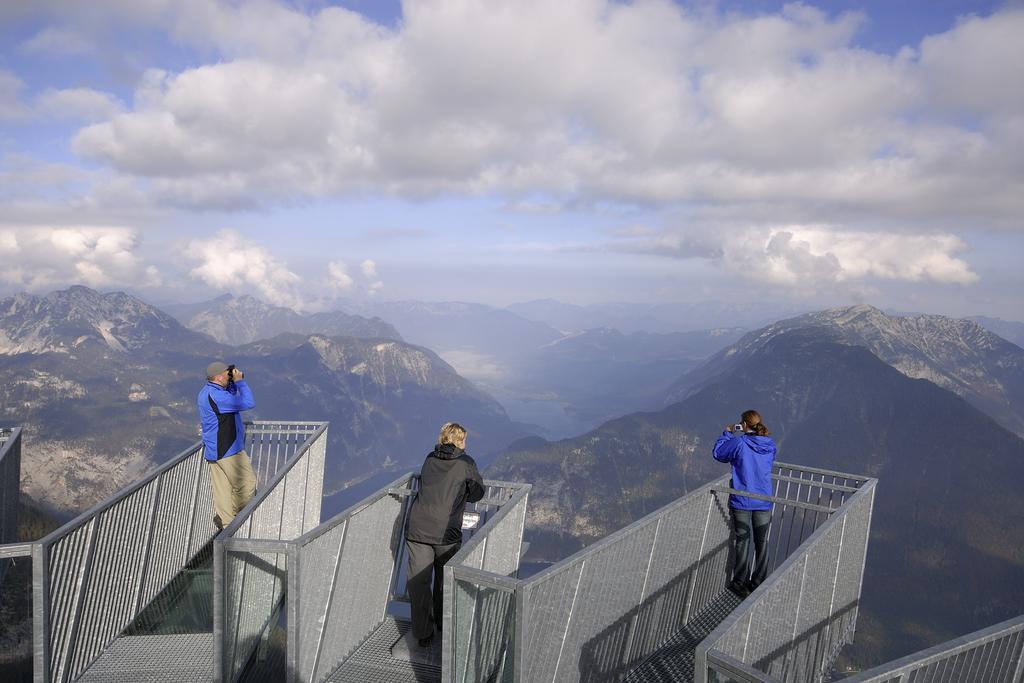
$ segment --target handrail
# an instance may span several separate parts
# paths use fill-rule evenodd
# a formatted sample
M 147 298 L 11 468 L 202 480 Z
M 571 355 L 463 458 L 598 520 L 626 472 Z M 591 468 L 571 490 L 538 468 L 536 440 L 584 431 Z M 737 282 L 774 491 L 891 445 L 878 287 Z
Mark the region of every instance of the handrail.
M 514 493 L 510 498 L 504 501 L 497 501 L 493 499 L 477 501 L 477 505 L 500 505 L 499 510 L 487 520 L 492 527 L 501 522 L 519 502 L 527 498 L 533 486 L 529 484 L 501 483 L 487 482 L 487 486 L 500 486 L 513 489 Z M 448 565 L 461 567 L 466 559 L 473 553 L 478 546 L 486 543 L 488 537 L 484 534 L 474 534 L 449 561 Z
M 250 520 L 252 514 L 287 475 L 294 464 L 309 451 L 312 445 L 328 428 L 328 422 L 302 423 L 316 426 L 299 449 L 289 458 L 284 467 L 280 467 L 270 480 L 249 502 L 235 517 L 232 521 L 219 535 L 225 538 L 233 537 L 243 523 Z M 261 421 L 253 424 L 258 426 L 264 424 L 290 424 L 285 422 L 277 422 Z M 261 431 L 254 429 L 253 434 L 266 433 L 275 433 L 271 430 Z M 293 430 L 297 433 L 301 433 L 301 430 Z
M 866 476 L 827 469 L 798 464 L 784 462 L 776 460 L 773 464 L 773 468 L 782 468 L 834 477 L 838 478 L 842 478 L 853 481 L 858 481 L 862 485 L 872 478 Z
M 835 512 L 840 508 L 834 508 L 776 496 L 758 494 L 753 492 L 718 486 L 710 489 L 715 492 L 742 496 L 748 498 L 775 503 L 784 503 L 791 506 L 814 511 L 826 513 L 830 514 Z
M 286 591 L 284 578 L 287 574 L 287 558 L 291 541 L 319 524 L 320 500 L 322 496 L 322 476 L 310 482 L 309 471 L 315 464 L 322 470 L 326 446 L 327 422 L 286 423 L 279 421 L 263 421 L 252 424 L 251 434 L 294 435 L 302 438 L 301 444 L 277 466 L 277 470 L 250 501 L 214 540 L 213 567 L 214 680 L 237 681 L 261 637 L 265 636 L 279 610 Z M 237 570 L 228 575 L 228 549 L 232 541 L 260 541 L 266 543 L 266 554 L 275 555 L 271 563 L 251 553 Z M 270 504 L 281 507 L 267 535 L 264 529 L 253 528 L 263 508 Z M 300 509 L 299 524 L 294 533 L 285 526 L 296 519 L 295 510 L 286 515 L 289 507 Z M 299 481 L 289 487 L 289 479 L 301 461 L 306 471 L 298 470 Z M 306 512 L 311 505 L 315 510 L 315 518 L 306 519 Z M 237 560 L 243 552 L 234 551 L 230 557 Z M 233 599 L 229 612 L 228 599 Z M 238 536 L 244 528 L 245 536 Z
M 982 649 L 970 670 L 972 680 L 997 681 L 1020 681 L 1024 668 L 1024 614 L 920 651 L 859 673 L 845 679 L 851 683 L 883 683 L 889 681 L 909 680 L 912 674 L 919 673 L 925 677 L 919 680 L 932 680 L 928 676 L 935 671 L 931 668 L 958 659 L 961 655 L 970 656 Z M 954 661 L 954 665 L 964 664 L 963 659 Z M 983 650 L 990 645 L 988 652 Z
M 214 526 L 209 477 L 204 465 L 203 442 L 197 442 L 32 545 L 34 670 L 36 681 L 71 681 L 84 672 L 113 640 L 217 532 Z M 303 439 L 323 423 L 290 424 L 279 421 L 246 422 L 252 434 L 291 433 Z M 267 457 L 266 467 L 278 466 Z
M 419 477 L 409 472 L 300 536 L 288 541 L 225 539 L 224 546 L 228 552 L 248 551 L 286 554 L 288 597 L 286 669 L 289 681 L 320 681 L 337 668 L 368 633 L 381 624 L 386 617 L 395 577 L 402 570 L 402 533 L 409 500 Z M 499 496 L 489 498 L 490 505 L 500 505 L 496 513 L 484 518 L 481 526 L 466 544 L 464 557 L 485 542 L 484 538 L 507 514 L 506 510 L 513 501 L 524 500 L 529 487 L 521 484 L 485 481 L 484 485 L 491 489 L 516 487 L 517 491 L 507 500 Z
M 167 472 L 195 453 L 203 449 L 203 441 L 198 441 L 191 446 L 183 450 L 166 462 L 160 465 L 142 478 L 121 489 L 108 498 L 99 502 L 42 538 L 37 543 L 44 546 L 48 546 L 77 530 L 85 524 L 91 521 L 98 515 L 112 508 L 117 504 L 151 483 L 161 475 Z
M 709 653 L 713 652 L 720 657 L 728 654 L 717 649 L 718 644 L 736 626 L 743 620 L 752 617 L 753 612 L 760 607 L 761 602 L 777 586 L 781 585 L 809 556 L 828 534 L 841 525 L 845 531 L 845 524 L 849 511 L 864 499 L 868 499 L 868 528 L 870 524 L 871 507 L 877 480 L 868 478 L 862 486 L 824 521 L 799 547 L 800 552 L 793 553 L 782 562 L 752 594 L 710 633 L 696 649 L 695 676 L 696 683 L 705 683 L 707 679 Z M 852 558 L 859 565 L 857 573 L 858 593 L 863 574 L 867 543 L 865 538 L 863 554 L 858 558 Z M 838 582 L 839 563 L 842 555 L 837 551 L 835 575 L 833 581 Z M 835 605 L 830 605 L 829 618 L 834 617 Z M 834 653 L 821 652 L 824 657 Z M 833 586 L 833 601 L 837 589 Z M 796 628 L 796 617 L 794 617 L 794 632 Z
M 198 548 L 194 535 L 197 531 L 197 505 L 200 499 L 202 446 L 201 441 L 186 449 L 139 480 L 127 486 L 33 544 L 33 628 L 35 681 L 71 681 L 89 666 L 152 597 L 162 590 Z M 176 560 L 153 564 L 147 559 L 154 542 L 181 555 Z M 177 519 L 162 534 L 151 533 L 161 511 L 168 520 Z M 165 482 L 185 498 L 161 495 Z M 213 531 L 212 516 L 208 525 L 210 536 Z M 83 638 L 83 620 L 88 622 Z
M 479 663 L 486 659 L 489 667 L 496 669 L 501 667 L 506 655 L 510 634 L 506 632 L 481 631 L 476 625 L 476 615 L 482 610 L 487 610 L 492 619 L 498 610 L 504 613 L 506 621 L 511 621 L 515 588 L 526 517 L 526 505 L 532 485 L 505 483 L 503 489 L 511 491 L 512 495 L 504 501 L 499 501 L 500 507 L 445 566 L 443 579 L 444 589 L 442 644 L 442 675 L 445 681 L 453 683 L 458 680 L 458 670 L 461 663 L 464 667 L 463 681 L 469 676 L 469 651 L 475 647 Z M 476 584 L 501 590 L 506 596 L 496 601 L 478 591 L 472 599 L 473 604 L 468 616 L 469 628 L 463 628 L 460 622 L 467 614 L 459 615 L 455 605 L 471 598 L 458 596 L 455 582 L 470 577 L 476 580 Z M 496 542 L 498 550 L 497 561 L 493 561 L 488 552 Z M 461 640 L 465 650 L 465 658 L 460 660 L 457 651 Z M 484 672 L 476 671 L 478 678 Z
M 22 427 L 0 429 L 0 545 L 18 542 L 18 525 L 20 501 L 20 483 Z M 10 563 L 5 561 L 0 561 L 0 581 L 5 575 Z
M 571 555 L 553 564 L 521 582 L 525 585 L 535 584 L 574 567 L 577 562 L 597 553 L 648 524 L 658 516 L 682 505 L 684 500 L 704 490 L 710 490 L 717 486 L 721 487 L 730 478 L 725 475 L 695 490 L 690 492 L 641 518 L 609 534 Z
M 23 542 L 21 543 L 12 543 L 0 545 L 0 559 L 27 557 L 31 557 L 33 547 L 33 543 L 29 542 Z

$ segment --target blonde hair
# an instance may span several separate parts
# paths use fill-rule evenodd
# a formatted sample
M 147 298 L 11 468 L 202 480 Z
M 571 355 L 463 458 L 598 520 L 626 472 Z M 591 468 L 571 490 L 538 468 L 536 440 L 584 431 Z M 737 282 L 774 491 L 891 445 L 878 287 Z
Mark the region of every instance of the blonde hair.
M 459 424 L 454 422 L 447 422 L 441 428 L 439 438 L 440 445 L 448 444 L 452 444 L 460 448 L 464 448 L 466 440 L 467 430 Z

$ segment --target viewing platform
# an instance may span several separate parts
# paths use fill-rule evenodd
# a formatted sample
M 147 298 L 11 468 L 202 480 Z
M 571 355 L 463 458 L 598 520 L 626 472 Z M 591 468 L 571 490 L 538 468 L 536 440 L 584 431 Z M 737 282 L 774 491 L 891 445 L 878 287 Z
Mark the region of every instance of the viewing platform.
M 727 589 L 731 547 L 727 476 L 711 482 L 530 577 L 518 578 L 530 485 L 486 480 L 486 497 L 466 509 L 480 517 L 466 529 L 462 548 L 446 567 L 442 637 L 423 649 L 409 635 L 404 525 L 419 479 L 410 473 L 321 524 L 320 508 L 328 428 L 326 422 L 249 422 L 246 446 L 258 475 L 258 493 L 229 526 L 219 533 L 213 525 L 212 495 L 201 444 L 195 444 L 147 476 L 37 542 L 0 545 L 0 558 L 29 557 L 32 564 L 33 677 L 36 682 L 189 681 L 389 682 L 564 681 L 825 681 L 839 652 L 854 636 L 877 480 L 868 477 L 784 463 L 775 464 L 769 542 L 771 560 L 769 578 L 743 601 Z M 1024 621 L 1018 619 L 846 680 L 870 682 L 990 679 L 946 677 L 948 672 L 991 671 L 993 681 L 1020 682 Z M 12 451 L 19 429 L 0 442 L 0 459 Z

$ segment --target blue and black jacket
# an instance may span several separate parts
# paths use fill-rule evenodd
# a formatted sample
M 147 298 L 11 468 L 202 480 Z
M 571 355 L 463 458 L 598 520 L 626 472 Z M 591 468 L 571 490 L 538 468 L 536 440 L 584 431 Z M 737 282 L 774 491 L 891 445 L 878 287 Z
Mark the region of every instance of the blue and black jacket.
M 751 434 L 734 434 L 726 430 L 717 440 L 713 448 L 713 456 L 717 461 L 732 464 L 732 473 L 731 488 L 769 496 L 773 494 L 771 474 L 777 448 L 773 439 L 767 436 L 759 436 Z M 732 494 L 729 500 L 729 508 L 741 510 L 769 510 L 772 506 L 772 502 Z
M 253 409 L 255 405 L 253 395 L 245 380 L 236 381 L 230 390 L 209 381 L 198 394 L 197 401 L 205 450 L 205 458 L 209 461 L 215 461 L 235 454 L 244 449 L 245 433 L 240 411 Z

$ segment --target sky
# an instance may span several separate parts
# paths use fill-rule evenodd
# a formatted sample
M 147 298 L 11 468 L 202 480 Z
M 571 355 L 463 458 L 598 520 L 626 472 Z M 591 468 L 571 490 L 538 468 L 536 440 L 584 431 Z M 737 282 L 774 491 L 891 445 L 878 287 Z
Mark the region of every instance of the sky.
M 47 292 L 70 284 L 133 292 L 157 303 L 200 301 L 228 291 L 307 311 L 341 307 L 354 300 L 458 300 L 502 305 L 544 297 L 576 303 L 737 301 L 808 308 L 864 303 L 897 310 L 1024 319 L 1024 40 L 1024 3 L 874 0 L 825 2 L 606 0 L 231 1 L 217 0 L 4 0 L 0 15 L 0 292 Z

